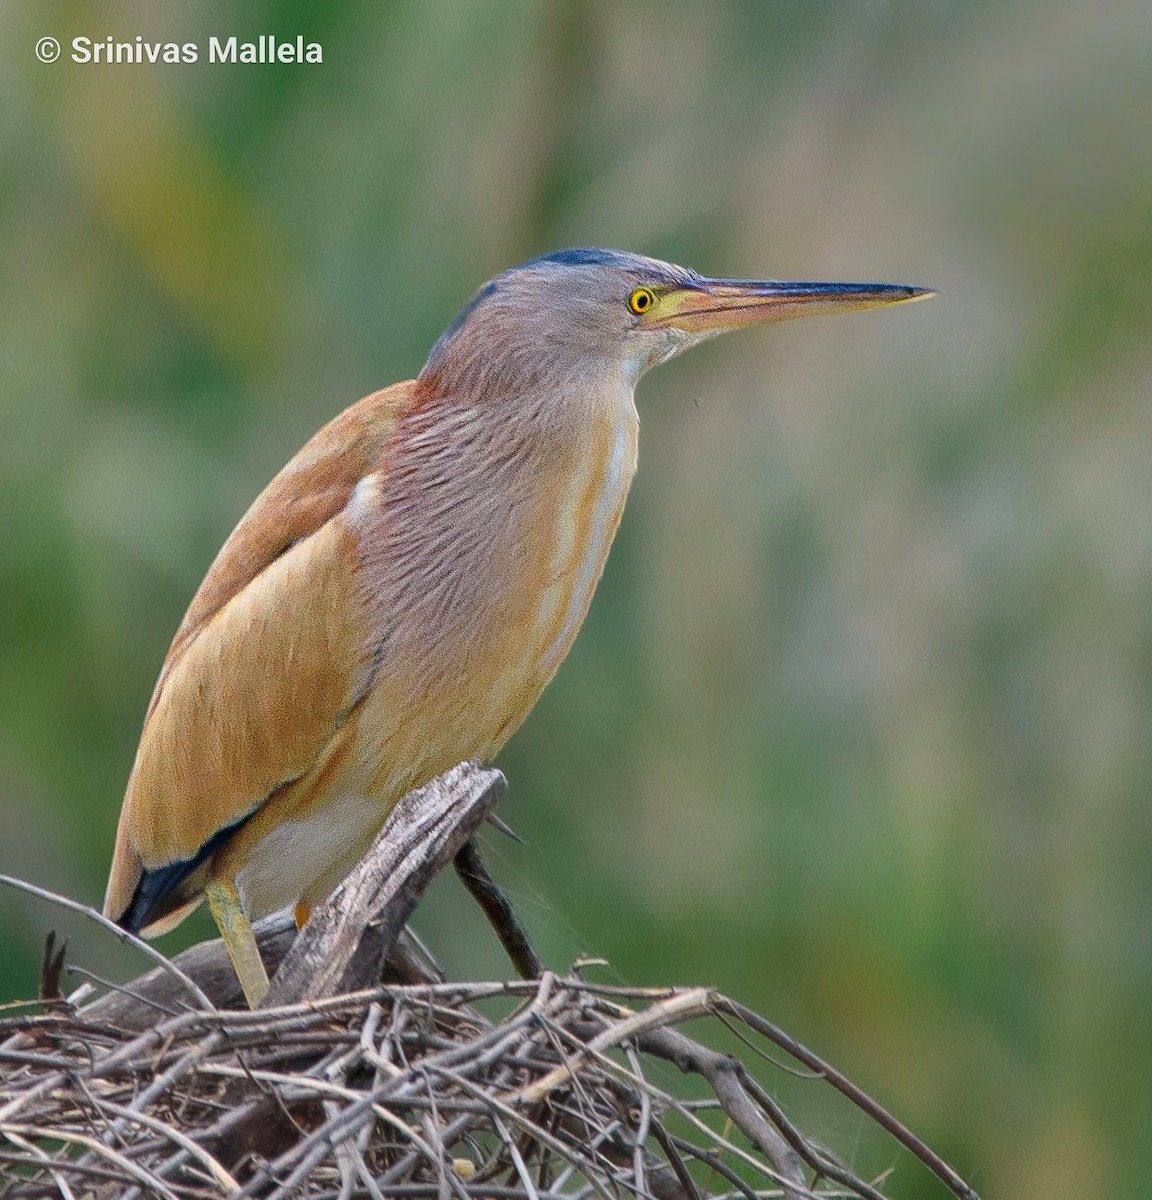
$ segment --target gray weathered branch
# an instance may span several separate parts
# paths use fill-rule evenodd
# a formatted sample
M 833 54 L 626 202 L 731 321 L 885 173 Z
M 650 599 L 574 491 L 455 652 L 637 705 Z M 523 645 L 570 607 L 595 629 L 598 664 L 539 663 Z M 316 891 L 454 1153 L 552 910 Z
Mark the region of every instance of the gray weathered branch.
M 19 1172 L 19 1197 L 83 1195 L 98 1200 L 141 1200 L 145 1195 L 274 1198 L 401 1194 L 427 1198 L 497 1196 L 515 1200 L 625 1196 L 665 1200 L 843 1197 L 882 1200 L 882 1188 L 858 1176 L 802 1132 L 745 1064 L 685 1036 L 675 1025 L 689 1019 L 725 1025 L 751 1047 L 755 1036 L 766 1038 L 850 1101 L 932 1170 L 957 1198 L 976 1200 L 975 1193 L 951 1168 L 858 1087 L 770 1022 L 709 989 L 635 989 L 605 986 L 546 972 L 479 858 L 464 849 L 505 788 L 501 774 L 465 763 L 399 803 L 362 862 L 298 934 L 287 912 L 257 923 L 258 945 L 274 980 L 264 1007 L 248 1012 L 221 942 L 209 942 L 78 1009 L 59 998 L 46 1000 L 47 1012 L 0 1017 L 0 1171 Z M 400 933 L 431 878 L 453 860 L 523 974 L 540 977 L 511 983 L 446 983 L 408 946 Z M 706 1080 L 711 1100 L 687 1102 L 669 1091 L 663 1062 Z M 519 1006 L 498 1021 L 485 1014 L 484 1001 L 516 997 Z M 59 962 L 48 954 L 45 995 L 58 998 Z M 727 1120 L 721 1132 L 700 1103 L 716 1106 Z
M 386 958 L 425 889 L 471 837 L 506 789 L 502 773 L 470 764 L 462 764 L 399 800 L 366 856 L 320 909 L 315 911 L 278 968 L 262 1006 L 267 1008 L 356 990 L 378 981 Z

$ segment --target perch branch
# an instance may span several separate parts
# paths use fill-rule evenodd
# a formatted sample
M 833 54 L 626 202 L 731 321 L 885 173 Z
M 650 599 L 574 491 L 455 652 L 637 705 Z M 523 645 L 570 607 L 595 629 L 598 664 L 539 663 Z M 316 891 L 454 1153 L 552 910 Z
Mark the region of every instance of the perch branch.
M 420 789 L 408 793 L 393 809 L 367 855 L 308 922 L 281 963 L 262 1006 L 266 1008 L 356 990 L 379 979 L 384 960 L 426 887 L 475 831 L 506 789 L 503 775 L 496 771 L 464 763 Z
M 697 1019 L 766 1058 L 761 1038 L 783 1049 L 815 1085 L 826 1082 L 929 1168 L 962 1200 L 978 1198 L 952 1169 L 849 1079 L 764 1018 L 709 989 L 615 987 L 546 973 L 470 841 L 504 789 L 500 773 L 465 764 L 400 802 L 363 862 L 298 935 L 288 913 L 256 924 L 261 951 L 275 975 L 267 1003 L 256 1011 L 228 1008 L 243 1001 L 219 941 L 196 947 L 123 987 L 103 984 L 105 994 L 83 1006 L 48 997 L 45 1011 L 0 1017 L 0 1165 L 17 1180 L 3 1195 L 68 1197 L 70 1188 L 96 1200 L 130 1195 L 212 1200 L 255 1196 L 350 1200 L 352 1196 L 517 1200 L 734 1200 L 884 1199 L 879 1185 L 861 1180 L 802 1132 L 749 1068 L 792 1070 L 747 1054 L 749 1065 L 691 1039 L 675 1025 Z M 443 983 L 397 938 L 431 878 L 451 861 L 490 919 L 525 981 Z M 681 1099 L 667 1081 L 667 1062 L 702 1079 L 708 1101 Z M 58 963 L 51 955 L 44 991 L 54 993 Z M 14 881 L 25 890 L 55 901 L 51 893 Z M 507 1015 L 492 1018 L 486 1000 Z

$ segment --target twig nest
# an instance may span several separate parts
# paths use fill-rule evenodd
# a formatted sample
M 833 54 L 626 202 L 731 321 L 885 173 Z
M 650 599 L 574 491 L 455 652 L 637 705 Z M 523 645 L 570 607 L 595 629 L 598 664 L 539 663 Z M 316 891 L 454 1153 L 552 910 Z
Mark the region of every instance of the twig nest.
M 151 1196 L 190 1198 L 489 1197 L 499 1200 L 631 1196 L 675 1200 L 719 1197 L 881 1195 L 801 1134 L 745 1065 L 687 1038 L 673 1026 L 693 1018 L 725 1037 L 733 1027 L 747 1042 L 757 1073 L 772 1070 L 752 1048 L 764 1038 L 733 1003 L 705 989 L 623 989 L 547 975 L 539 981 L 385 987 L 253 1012 L 187 1010 L 159 1018 L 141 1032 L 56 1004 L 43 1013 L 10 1016 L 0 1023 L 0 1176 L 8 1182 L 4 1197 L 69 1196 L 98 1200 Z M 676 1069 L 698 1076 L 696 1087 L 680 1086 Z

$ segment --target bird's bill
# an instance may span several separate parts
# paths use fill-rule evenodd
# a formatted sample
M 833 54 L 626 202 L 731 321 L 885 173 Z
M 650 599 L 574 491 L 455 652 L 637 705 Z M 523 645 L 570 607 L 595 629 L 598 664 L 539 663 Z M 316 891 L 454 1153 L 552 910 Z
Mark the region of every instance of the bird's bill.
M 649 325 L 671 327 L 696 334 L 726 331 L 748 325 L 803 316 L 860 310 L 913 301 L 933 295 L 933 289 L 898 284 L 829 282 L 792 282 L 706 279 L 683 288 L 677 288 L 658 297 L 650 315 Z

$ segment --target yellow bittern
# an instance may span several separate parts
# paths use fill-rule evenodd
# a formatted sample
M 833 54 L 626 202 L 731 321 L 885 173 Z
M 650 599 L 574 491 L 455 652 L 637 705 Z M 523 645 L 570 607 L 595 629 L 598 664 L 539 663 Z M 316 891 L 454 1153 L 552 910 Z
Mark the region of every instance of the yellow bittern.
M 123 926 L 153 937 L 174 927 L 207 896 L 251 1006 L 268 987 L 249 921 L 290 904 L 301 924 L 364 854 L 398 797 L 467 758 L 490 759 L 521 724 L 572 645 L 601 574 L 636 466 L 638 420 L 632 393 L 643 372 L 705 338 L 749 324 L 905 302 L 930 293 L 902 285 L 709 279 L 679 266 L 615 250 L 573 249 L 532 259 L 485 284 L 438 340 L 417 378 L 379 391 L 346 409 L 314 436 L 259 495 L 219 552 L 175 636 L 152 695 L 124 801 L 103 911 Z

